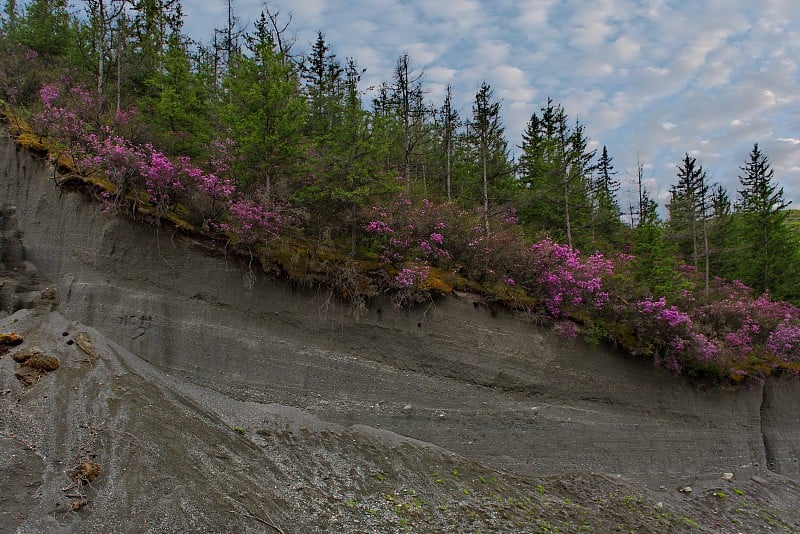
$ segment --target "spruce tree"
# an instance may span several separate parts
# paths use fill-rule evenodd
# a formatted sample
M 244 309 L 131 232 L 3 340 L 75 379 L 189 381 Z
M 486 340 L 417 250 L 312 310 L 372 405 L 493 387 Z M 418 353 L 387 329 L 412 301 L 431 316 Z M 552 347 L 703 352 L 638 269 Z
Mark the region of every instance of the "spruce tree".
M 768 291 L 780 298 L 797 298 L 800 294 L 797 289 L 799 277 L 796 262 L 798 254 L 797 239 L 786 224 L 787 214 L 785 209 L 791 203 L 784 198 L 784 190 L 774 181 L 774 173 L 766 156 L 756 142 L 744 166 L 740 167 L 743 174 L 738 177 L 742 188 L 738 190 L 739 197 L 735 205 L 740 231 L 740 260 L 735 274 L 758 292 Z
M 276 43 L 275 37 L 263 12 L 252 33 L 245 37 L 251 55 L 239 54 L 234 56 L 228 75 L 223 84 L 229 98 L 223 109 L 224 126 L 228 128 L 237 148 L 237 168 L 240 185 L 253 184 L 265 199 L 286 201 L 290 193 L 290 182 L 297 174 L 306 154 L 303 131 L 306 109 L 297 74 L 293 63 L 286 60 Z
M 342 105 L 342 81 L 344 70 L 326 41 L 322 32 L 318 32 L 317 37 L 309 55 L 304 59 L 302 77 L 305 82 L 304 88 L 308 101 L 308 119 L 307 130 L 312 137 L 320 137 L 328 135 L 341 119 Z
M 7 14 L 10 23 L 9 30 L 9 37 L 26 47 L 49 59 L 60 58 L 68 58 L 75 53 L 77 41 L 76 27 L 69 12 L 69 6 L 67 0 L 31 0 L 23 10 L 21 16 L 15 15 L 16 11 L 13 4 Z
M 592 235 L 595 242 L 599 239 L 608 243 L 614 243 L 623 226 L 620 220 L 621 211 L 616 196 L 620 186 L 619 182 L 614 176 L 618 173 L 614 169 L 611 158 L 608 154 L 607 147 L 604 145 L 596 167 L 596 178 L 593 184 L 592 193 L 593 197 L 592 216 Z
M 453 107 L 452 96 L 452 86 L 448 83 L 446 91 L 444 102 L 439 112 L 439 135 L 441 143 L 441 151 L 444 155 L 444 170 L 446 199 L 451 202 L 453 196 L 452 192 L 453 186 L 453 157 L 455 150 L 455 143 L 457 139 L 457 132 L 461 125 L 461 120 L 457 110 Z
M 701 258 L 708 255 L 705 245 L 705 222 L 710 207 L 708 179 L 705 171 L 695 158 L 686 153 L 678 167 L 677 182 L 671 189 L 671 200 L 668 206 L 670 217 L 669 221 L 670 237 L 674 240 L 685 260 L 699 270 Z
M 493 90 L 489 84 L 484 81 L 475 96 L 472 111 L 472 121 L 470 125 L 472 145 L 480 167 L 484 229 L 487 235 L 491 232 L 489 221 L 491 199 L 498 190 L 502 188 L 501 179 L 510 175 L 510 166 L 508 162 L 508 156 L 507 143 L 504 136 L 504 129 L 500 117 L 500 102 L 495 100 Z
M 148 79 L 151 95 L 142 99 L 146 104 L 143 109 L 143 113 L 153 129 L 153 134 L 159 146 L 169 153 L 194 157 L 203 157 L 212 136 L 209 112 L 209 97 L 206 86 L 192 68 L 188 54 L 188 44 L 183 36 L 175 32 L 169 38 L 162 62 L 163 66 Z
M 549 98 L 546 105 L 540 109 L 541 115 L 533 114 L 522 136 L 521 154 L 519 164 L 518 181 L 523 199 L 520 213 L 523 224 L 533 232 L 543 231 L 556 239 L 566 241 L 569 246 L 586 244 L 591 240 L 587 231 L 591 227 L 592 201 L 591 197 L 594 150 L 588 150 L 589 143 L 582 126 L 577 120 L 574 127 L 568 126 L 568 118 L 562 106 Z

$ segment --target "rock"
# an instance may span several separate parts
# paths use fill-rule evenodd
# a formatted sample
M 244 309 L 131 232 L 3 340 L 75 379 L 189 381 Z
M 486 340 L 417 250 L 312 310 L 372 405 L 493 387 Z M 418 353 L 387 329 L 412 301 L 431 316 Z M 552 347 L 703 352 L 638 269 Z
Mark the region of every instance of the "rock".
M 692 492 L 693 490 L 694 489 L 690 486 L 685 486 L 679 490 L 681 493 L 688 494 Z
M 38 354 L 38 351 L 20 351 L 12 354 L 12 359 L 18 363 L 23 364 L 35 354 Z
M 733 480 L 734 476 L 733 473 L 727 472 L 725 473 L 723 473 L 721 478 L 724 480 L 729 481 L 729 482 Z

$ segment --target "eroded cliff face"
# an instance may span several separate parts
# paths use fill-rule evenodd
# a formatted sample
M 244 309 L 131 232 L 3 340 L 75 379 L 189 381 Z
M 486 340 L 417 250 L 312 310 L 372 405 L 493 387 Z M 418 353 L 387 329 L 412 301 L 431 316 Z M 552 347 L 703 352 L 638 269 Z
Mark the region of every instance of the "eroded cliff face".
M 5 139 L 0 144 L 0 202 L 11 210 L 20 231 L 24 255 L 58 290 L 61 314 L 95 329 L 176 380 L 206 388 L 236 402 L 286 406 L 330 424 L 381 429 L 437 446 L 493 468 L 525 477 L 576 471 L 615 474 L 652 488 L 700 485 L 730 471 L 743 478 L 774 473 L 800 480 L 800 387 L 796 381 L 773 380 L 752 389 L 710 390 L 696 387 L 631 357 L 561 339 L 517 316 L 494 314 L 461 298 L 447 297 L 419 309 L 398 311 L 385 302 L 375 302 L 363 311 L 342 304 L 325 291 L 300 290 L 266 277 L 237 258 L 225 256 L 168 229 L 139 226 L 122 216 L 105 214 L 81 193 L 61 191 L 54 182 L 52 169 Z

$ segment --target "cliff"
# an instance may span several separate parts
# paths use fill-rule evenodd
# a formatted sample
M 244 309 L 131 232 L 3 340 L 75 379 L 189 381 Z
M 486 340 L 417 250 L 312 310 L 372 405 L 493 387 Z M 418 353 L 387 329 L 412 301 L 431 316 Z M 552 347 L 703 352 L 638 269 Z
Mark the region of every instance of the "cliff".
M 413 514 L 370 519 L 365 494 L 391 495 L 373 487 L 395 472 L 397 487 L 456 488 L 457 497 L 438 497 L 453 511 L 479 492 L 460 486 L 459 472 L 472 472 L 472 481 L 493 479 L 519 498 L 536 497 L 534 480 L 571 473 L 604 494 L 625 493 L 675 506 L 677 519 L 713 503 L 723 473 L 733 473 L 739 487 L 759 499 L 757 488 L 768 487 L 776 511 L 790 514 L 775 520 L 800 529 L 800 517 L 791 514 L 800 479 L 800 384 L 775 378 L 750 389 L 717 389 L 693 385 L 626 355 L 559 338 L 522 317 L 490 311 L 455 295 L 414 310 L 397 310 L 378 300 L 362 311 L 341 303 L 327 291 L 295 288 L 202 241 L 164 227 L 145 227 L 121 215 L 105 214 L 81 192 L 60 189 L 50 166 L 3 138 L 0 148 L 0 201 L 3 207 L 3 262 L 18 281 L 25 272 L 28 286 L 0 294 L 6 313 L 0 332 L 17 332 L 60 358 L 62 369 L 40 376 L 28 387 L 12 377 L 15 367 L 9 356 L 2 359 L 3 451 L 18 451 L 21 463 L 5 470 L 9 480 L 31 471 L 30 492 L 14 496 L 34 510 L 3 526 L 96 529 L 152 526 L 163 518 L 164 530 L 260 528 L 303 530 L 304 517 L 317 528 L 348 523 L 348 509 L 365 517 L 363 527 L 414 525 Z M 70 481 L 94 488 L 73 516 L 53 508 Z M 76 468 L 91 449 L 104 472 L 94 483 Z M 462 523 L 485 531 L 508 526 L 489 521 L 491 505 L 483 501 L 474 507 L 483 523 Z M 442 511 L 431 516 L 428 529 L 459 521 Z M 76 348 L 78 333 L 92 341 L 96 356 Z M 220 492 L 230 499 L 216 511 L 213 502 Z M 137 510 L 131 523 L 116 514 Z M 677 492 L 690 485 L 696 498 Z M 322 513 L 328 523 L 308 519 Z M 32 445 L 21 453 L 18 443 Z M 151 491 L 164 498 L 147 499 Z

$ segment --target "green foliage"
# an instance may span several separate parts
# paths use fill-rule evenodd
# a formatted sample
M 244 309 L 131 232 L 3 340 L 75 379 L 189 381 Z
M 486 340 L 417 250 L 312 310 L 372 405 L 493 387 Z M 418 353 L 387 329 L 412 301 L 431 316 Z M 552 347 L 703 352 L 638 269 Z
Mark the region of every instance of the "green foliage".
M 247 45 L 253 55 L 237 54 L 232 58 L 229 72 L 223 83 L 228 98 L 221 111 L 224 128 L 229 131 L 236 148 L 234 171 L 239 185 L 259 190 L 267 200 L 288 200 L 293 182 L 301 173 L 301 165 L 309 150 L 302 131 L 307 105 L 301 94 L 298 77 L 293 64 L 278 47 L 268 28 L 263 12 L 254 33 L 246 37 Z
M 800 276 L 796 265 L 800 259 L 800 246 L 797 233 L 792 231 L 787 222 L 788 213 L 785 209 L 789 204 L 784 198 L 783 188 L 774 182 L 774 173 L 767 158 L 755 143 L 746 163 L 741 169 L 744 173 L 739 177 L 742 188 L 735 209 L 735 245 L 739 259 L 726 274 L 741 280 L 759 292 L 768 291 L 778 298 L 800 301 Z
M 509 187 L 511 175 L 511 168 L 509 162 L 507 143 L 504 137 L 504 130 L 500 118 L 500 102 L 494 100 L 493 88 L 484 81 L 475 96 L 472 120 L 470 127 L 470 142 L 475 155 L 475 160 L 480 170 L 480 182 L 482 186 L 482 201 L 485 232 L 488 236 L 490 230 L 489 221 L 491 201 L 497 198 L 500 192 Z
M 668 206 L 669 211 L 668 238 L 674 242 L 683 261 L 699 269 L 699 263 L 702 253 L 701 228 L 705 221 L 708 192 L 706 173 L 696 160 L 687 153 L 678 169 L 678 183 L 671 188 L 671 200 Z
M 74 52 L 77 41 L 75 27 L 68 11 L 68 4 L 66 0 L 31 0 L 19 15 L 11 15 L 14 11 L 13 5 L 6 9 L 11 9 L 6 20 L 7 35 L 13 40 L 43 56 L 49 58 L 64 57 Z
M 554 239 L 580 247 L 591 242 L 592 217 L 594 213 L 592 195 L 592 173 L 595 167 L 592 163 L 595 151 L 588 149 L 588 139 L 585 135 L 583 126 L 576 121 L 575 127 L 568 126 L 568 117 L 562 106 L 550 99 L 540 110 L 541 115 L 533 114 L 522 136 L 522 152 L 519 162 L 518 180 L 521 188 L 519 213 L 521 222 L 533 233 L 543 230 Z M 611 203 L 612 184 L 609 178 L 604 184 L 604 198 L 598 199 L 603 201 L 607 210 Z M 610 173 L 610 166 L 605 171 Z
M 312 150 L 316 157 L 311 160 L 304 180 L 294 192 L 292 198 L 294 203 L 306 210 L 310 229 L 326 236 L 347 236 L 353 245 L 362 225 L 361 209 L 370 202 L 386 198 L 400 189 L 401 185 L 395 178 L 395 174 L 386 170 L 384 163 L 387 159 L 392 141 L 381 134 L 380 117 L 363 110 L 358 88 L 361 72 L 353 60 L 346 65 L 344 78 L 336 102 L 328 101 L 328 112 L 335 112 L 331 122 L 323 133 L 317 132 L 312 139 Z
M 681 288 L 681 280 L 678 274 L 678 264 L 674 247 L 664 239 L 664 225 L 657 214 L 657 204 L 649 198 L 648 192 L 644 191 L 642 197 L 641 211 L 638 224 L 633 233 L 633 278 L 636 283 L 644 287 L 650 294 L 673 296 L 677 294 Z
M 152 135 L 159 146 L 169 153 L 199 158 L 206 157 L 205 152 L 211 140 L 211 122 L 208 114 L 209 110 L 208 99 L 204 85 L 198 76 L 192 71 L 187 52 L 188 43 L 178 34 L 173 34 L 169 38 L 163 61 L 163 67 L 151 76 L 147 83 L 151 88 L 150 95 L 142 98 L 142 111 L 152 128 Z
M 619 181 L 614 178 L 615 172 L 612 162 L 612 158 L 608 155 L 607 147 L 604 146 L 596 167 L 596 178 L 592 185 L 592 214 L 590 228 L 593 248 L 604 250 L 620 247 L 626 234 L 625 227 L 620 219 L 621 210 L 616 198 L 616 194 L 620 186 Z
M 437 115 L 425 100 L 421 74 L 401 55 L 392 82 L 381 86 L 371 109 L 364 109 L 359 84 L 363 72 L 352 59 L 340 65 L 321 33 L 301 68 L 285 45 L 274 19 L 263 14 L 243 51 L 231 45 L 224 60 L 202 49 L 192 58 L 188 41 L 180 32 L 180 2 L 140 0 L 116 20 L 113 41 L 90 22 L 82 26 L 57 2 L 40 0 L 21 13 L 7 4 L 0 41 L 0 88 L 5 99 L 39 122 L 37 131 L 19 129 L 19 141 L 57 156 L 72 155 L 71 166 L 60 160 L 61 168 L 93 168 L 101 178 L 136 176 L 135 184 L 117 183 L 117 192 L 149 213 L 189 220 L 181 227 L 225 236 L 276 271 L 301 282 L 325 284 L 357 304 L 384 291 L 401 304 L 425 302 L 459 288 L 481 293 L 484 301 L 535 314 L 545 322 L 557 322 L 565 336 L 580 331 L 595 344 L 606 342 L 651 357 L 677 373 L 685 370 L 733 380 L 765 376 L 772 372 L 799 373 L 800 328 L 792 310 L 765 297 L 756 301 L 745 286 L 737 285 L 725 299 L 717 295 L 726 284 L 717 280 L 700 295 L 702 273 L 739 278 L 772 296 L 799 300 L 797 231 L 788 222 L 783 194 L 757 144 L 745 167 L 735 213 L 723 188 L 711 188 L 701 167 L 686 154 L 673 194 L 668 224 L 659 219 L 654 201 L 641 186 L 637 225 L 629 230 L 620 223 L 612 161 L 605 146 L 596 166 L 583 125 L 569 123 L 565 110 L 551 100 L 532 116 L 524 135 L 518 175 L 513 175 L 499 107 L 488 82 L 476 92 L 470 123 L 465 125 L 452 106 L 450 90 Z M 74 49 L 51 50 L 44 28 L 62 28 Z M 72 89 L 96 81 L 100 98 L 91 113 L 73 104 L 94 91 Z M 43 102 L 61 77 L 71 82 L 57 106 Z M 103 85 L 104 78 L 116 81 L 119 115 L 107 113 L 112 84 Z M 578 249 L 632 252 L 579 256 Z M 737 304 L 751 320 L 729 316 Z M 78 41 L 85 58 L 75 62 Z M 125 151 L 132 159 L 113 159 Z
M 302 77 L 305 82 L 304 91 L 307 96 L 308 106 L 308 111 L 306 123 L 306 132 L 315 139 L 325 139 L 333 133 L 336 126 L 341 125 L 345 107 L 344 94 L 345 90 L 344 77 L 345 70 L 336 59 L 336 55 L 332 53 L 329 45 L 320 31 L 309 56 L 305 58 L 302 69 Z

